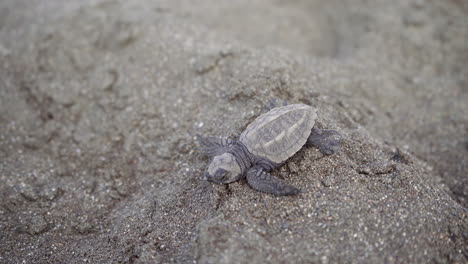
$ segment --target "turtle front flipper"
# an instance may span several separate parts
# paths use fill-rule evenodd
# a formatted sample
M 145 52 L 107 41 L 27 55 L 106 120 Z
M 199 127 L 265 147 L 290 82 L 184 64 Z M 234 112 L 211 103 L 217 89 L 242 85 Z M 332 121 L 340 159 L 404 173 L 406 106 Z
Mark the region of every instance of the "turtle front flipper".
M 322 129 L 312 128 L 310 136 L 307 140 L 306 144 L 313 146 L 319 149 L 322 153 L 326 155 L 330 155 L 335 153 L 339 151 L 340 147 L 341 135 L 337 130 L 327 129 Z
M 273 176 L 266 172 L 260 167 L 257 166 L 250 169 L 247 173 L 247 180 L 249 185 L 255 190 L 276 195 L 280 196 L 289 195 L 295 195 L 301 192 L 300 190 L 294 187 L 287 184 L 283 181 Z
M 199 135 L 197 135 L 197 140 L 199 143 L 201 147 L 201 149 L 207 156 L 212 157 L 220 155 L 224 153 L 229 150 L 231 146 L 235 143 L 235 141 L 231 139 L 223 137 L 206 137 Z

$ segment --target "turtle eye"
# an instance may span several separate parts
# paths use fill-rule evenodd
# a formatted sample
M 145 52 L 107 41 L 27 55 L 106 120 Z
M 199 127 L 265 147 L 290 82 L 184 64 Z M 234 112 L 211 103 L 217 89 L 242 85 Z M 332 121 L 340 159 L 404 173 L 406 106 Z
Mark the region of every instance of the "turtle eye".
M 225 181 L 229 180 L 231 176 L 231 172 L 226 172 L 223 177 L 222 180 Z
M 220 180 L 224 179 L 225 175 L 227 171 L 223 169 L 222 170 L 221 168 L 217 170 L 214 176 L 215 179 Z

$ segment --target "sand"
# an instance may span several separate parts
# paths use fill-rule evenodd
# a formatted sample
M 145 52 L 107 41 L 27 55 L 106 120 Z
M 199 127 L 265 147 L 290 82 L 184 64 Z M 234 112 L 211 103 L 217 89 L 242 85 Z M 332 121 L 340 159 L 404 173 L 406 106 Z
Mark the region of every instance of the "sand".
M 467 263 L 468 215 L 468 5 L 466 1 L 334 1 L 239 1 L 179 0 L 153 1 L 51 0 L 45 1 L 3 0 L 0 7 L 0 263 Z M 318 127 L 338 129 L 343 135 L 342 150 L 333 156 L 324 156 L 315 148 L 304 148 L 273 173 L 304 192 L 296 197 L 277 197 L 253 191 L 244 180 L 227 185 L 216 185 L 202 180 L 209 160 L 198 152 L 195 134 L 236 137 L 273 100 L 310 104 L 319 109 Z

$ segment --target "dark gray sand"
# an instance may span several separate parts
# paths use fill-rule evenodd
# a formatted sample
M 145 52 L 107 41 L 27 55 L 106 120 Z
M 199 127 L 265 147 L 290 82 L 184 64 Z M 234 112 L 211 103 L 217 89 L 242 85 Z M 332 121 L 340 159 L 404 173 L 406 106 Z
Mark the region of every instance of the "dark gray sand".
M 45 1 L 1 0 L 0 10 L 0 263 L 466 263 L 468 234 L 468 2 L 459 0 L 343 1 L 256 1 L 176 0 L 154 1 L 49 0 Z M 197 134 L 238 136 L 272 99 L 286 100 L 291 103 L 306 103 L 319 108 L 318 127 L 339 129 L 344 135 L 342 151 L 333 156 L 324 156 L 315 148 L 304 148 L 273 174 L 302 189 L 304 193 L 295 197 L 276 197 L 254 191 L 243 181 L 224 186 L 211 184 L 201 179 L 209 160 L 199 154 L 193 138 Z

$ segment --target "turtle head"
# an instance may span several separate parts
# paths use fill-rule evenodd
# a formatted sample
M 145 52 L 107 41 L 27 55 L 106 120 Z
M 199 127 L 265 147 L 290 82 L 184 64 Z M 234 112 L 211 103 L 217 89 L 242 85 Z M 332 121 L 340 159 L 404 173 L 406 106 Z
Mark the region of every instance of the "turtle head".
M 240 179 L 242 174 L 241 169 L 235 158 L 231 153 L 225 153 L 214 157 L 208 168 L 208 170 L 205 175 L 206 180 L 217 183 L 222 184 L 229 183 Z

